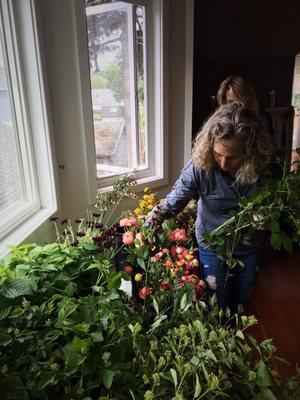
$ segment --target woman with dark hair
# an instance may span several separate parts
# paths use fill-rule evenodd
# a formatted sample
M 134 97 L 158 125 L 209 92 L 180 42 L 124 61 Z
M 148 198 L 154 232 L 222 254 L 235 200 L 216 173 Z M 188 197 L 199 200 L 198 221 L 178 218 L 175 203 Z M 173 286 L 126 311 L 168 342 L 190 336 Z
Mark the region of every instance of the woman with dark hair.
M 259 107 L 259 103 L 252 84 L 249 79 L 244 76 L 240 75 L 230 75 L 221 83 L 217 95 L 217 100 L 219 105 L 223 105 L 235 101 L 239 101 L 244 103 L 248 107 L 253 109 L 259 116 L 266 130 L 270 135 L 272 139 L 274 132 L 273 127 L 273 123 L 271 117 L 268 112 L 263 109 Z
M 259 118 L 254 110 L 239 102 L 234 102 L 219 107 L 203 126 L 194 143 L 192 159 L 182 171 L 180 176 L 173 188 L 161 204 L 155 208 L 148 219 L 147 223 L 151 223 L 154 219 L 169 218 L 181 211 L 193 197 L 198 200 L 197 216 L 195 225 L 196 237 L 199 244 L 201 269 L 202 277 L 207 283 L 209 297 L 216 293 L 218 304 L 222 307 L 229 306 L 232 311 L 236 311 L 238 304 L 245 304 L 246 300 L 255 281 L 260 262 L 260 250 L 266 239 L 266 232 L 257 230 L 250 245 L 237 244 L 234 254 L 244 265 L 234 267 L 230 278 L 226 279 L 228 267 L 214 252 L 210 251 L 208 245 L 203 239 L 203 233 L 212 231 L 217 228 L 230 217 L 232 211 L 238 207 L 238 202 L 241 197 L 248 197 L 262 185 L 272 151 L 272 146 L 269 135 L 265 131 Z

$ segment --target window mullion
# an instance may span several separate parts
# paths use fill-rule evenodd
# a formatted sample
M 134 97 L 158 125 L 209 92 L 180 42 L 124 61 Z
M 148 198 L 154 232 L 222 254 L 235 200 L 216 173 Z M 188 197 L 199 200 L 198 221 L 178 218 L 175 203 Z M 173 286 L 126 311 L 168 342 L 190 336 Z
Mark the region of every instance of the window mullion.
M 138 143 L 137 132 L 138 124 L 137 101 L 137 81 L 136 60 L 135 37 L 135 29 L 136 31 L 135 22 L 135 8 L 132 4 L 128 4 L 127 8 L 128 22 L 128 39 L 129 61 L 129 72 L 130 82 L 134 82 L 134 84 L 130 86 L 130 96 L 131 122 L 131 133 L 132 153 L 132 166 L 135 170 L 138 166 Z

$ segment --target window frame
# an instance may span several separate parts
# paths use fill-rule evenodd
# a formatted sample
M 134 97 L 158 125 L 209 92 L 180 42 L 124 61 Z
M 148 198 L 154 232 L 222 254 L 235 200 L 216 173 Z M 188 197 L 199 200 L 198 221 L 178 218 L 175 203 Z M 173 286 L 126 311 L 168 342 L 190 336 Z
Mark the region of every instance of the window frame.
M 10 252 L 6 245 L 9 244 L 18 245 L 37 228 L 57 210 L 56 189 L 53 165 L 53 155 L 48 116 L 48 109 L 39 42 L 39 33 L 37 18 L 36 0 L 29 0 L 25 1 L 19 0 L 1 0 L 1 25 L 3 41 L 3 49 L 9 62 L 8 75 L 8 90 L 10 90 L 13 125 L 19 144 L 18 155 L 21 160 L 20 166 L 24 166 L 24 183 L 26 203 L 21 201 L 20 207 L 16 209 L 16 204 L 11 206 L 7 212 L 2 211 L 0 246 L 0 257 Z
M 145 30 L 148 41 L 146 47 L 146 60 L 145 77 L 148 84 L 148 93 L 145 93 L 145 106 L 147 110 L 148 140 L 148 168 L 133 172 L 137 182 L 137 191 L 145 185 L 154 188 L 168 184 L 168 99 L 168 51 L 166 51 L 168 47 L 168 0 L 142 0 L 140 1 L 124 1 L 145 6 L 146 15 Z M 119 175 L 97 179 L 96 168 L 96 159 L 93 122 L 91 91 L 85 10 L 84 0 L 76 8 L 76 29 L 78 49 L 83 122 L 85 133 L 85 155 L 89 185 L 89 197 L 90 205 L 94 202 L 98 192 L 109 190 Z

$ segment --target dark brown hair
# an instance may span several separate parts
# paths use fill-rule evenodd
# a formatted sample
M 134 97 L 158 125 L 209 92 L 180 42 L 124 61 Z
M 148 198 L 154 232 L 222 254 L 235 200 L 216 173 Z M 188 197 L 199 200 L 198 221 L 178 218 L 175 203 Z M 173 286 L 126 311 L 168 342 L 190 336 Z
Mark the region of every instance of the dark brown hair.
M 258 102 L 252 83 L 246 77 L 239 75 L 231 75 L 226 78 L 221 84 L 218 91 L 217 96 L 217 100 L 219 105 L 223 105 L 227 103 L 226 98 L 226 92 L 231 88 L 235 96 L 237 101 L 243 102 L 247 107 L 252 108 L 255 112 L 259 113 L 259 107 Z

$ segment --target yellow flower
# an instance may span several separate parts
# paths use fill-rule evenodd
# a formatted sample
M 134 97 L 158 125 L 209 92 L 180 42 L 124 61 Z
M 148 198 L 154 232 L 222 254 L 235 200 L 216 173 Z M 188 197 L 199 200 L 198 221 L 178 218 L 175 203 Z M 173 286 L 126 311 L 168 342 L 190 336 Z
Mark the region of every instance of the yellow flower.
M 144 192 L 146 192 L 150 189 L 147 187 L 146 187 L 144 188 Z
M 137 207 L 134 211 L 135 215 L 138 215 L 136 216 L 141 215 L 141 210 L 138 208 Z

